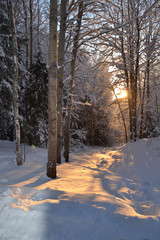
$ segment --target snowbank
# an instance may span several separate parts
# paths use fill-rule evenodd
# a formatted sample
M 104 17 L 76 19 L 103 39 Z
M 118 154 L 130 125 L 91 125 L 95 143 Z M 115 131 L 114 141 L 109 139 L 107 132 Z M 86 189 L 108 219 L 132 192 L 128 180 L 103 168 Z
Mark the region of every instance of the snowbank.
M 18 167 L 15 162 L 15 143 L 4 141 L 0 141 L 0 240 L 7 240 L 91 240 L 160 240 L 160 176 L 159 172 L 160 166 L 160 139 L 156 139 L 142 140 L 119 147 L 111 148 L 88 148 L 82 152 L 71 154 L 71 162 L 62 164 L 57 167 L 58 173 L 57 179 L 53 180 L 46 177 L 45 170 L 47 159 L 47 150 L 29 147 L 27 147 L 26 162 L 24 166 Z

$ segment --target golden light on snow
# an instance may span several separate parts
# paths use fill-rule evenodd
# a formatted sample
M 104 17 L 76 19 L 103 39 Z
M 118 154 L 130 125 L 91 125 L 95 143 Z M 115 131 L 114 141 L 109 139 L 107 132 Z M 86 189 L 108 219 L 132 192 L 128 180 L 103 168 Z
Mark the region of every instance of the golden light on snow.
M 151 217 L 156 219 L 160 215 L 160 211 L 153 205 L 147 205 L 145 201 L 140 204 L 130 197 L 130 195 L 137 197 L 141 193 L 137 192 L 136 187 L 137 183 L 127 178 L 127 179 L 112 171 L 112 166 L 123 166 L 124 162 L 124 153 L 120 149 L 122 148 L 109 149 L 105 148 L 91 152 L 85 152 L 80 155 L 72 154 L 74 161 L 71 161 L 70 164 L 63 164 L 58 167 L 58 178 L 51 180 L 47 178 L 44 172 L 40 172 L 36 177 L 31 177 L 27 169 L 25 173 L 26 177 L 21 176 L 24 180 L 11 185 L 12 189 L 11 195 L 14 200 L 11 204 L 11 207 L 20 209 L 24 211 L 37 210 L 43 210 L 43 205 L 47 206 L 52 204 L 57 206 L 66 202 L 74 202 L 79 204 L 79 206 L 90 203 L 90 207 L 101 211 L 109 211 L 110 205 L 114 205 L 114 213 L 122 215 L 127 218 L 130 217 L 137 217 L 141 219 L 146 219 Z M 119 96 L 126 96 L 126 95 L 119 92 Z M 156 188 L 156 195 L 159 190 Z M 39 170 L 39 165 L 37 165 L 37 166 Z

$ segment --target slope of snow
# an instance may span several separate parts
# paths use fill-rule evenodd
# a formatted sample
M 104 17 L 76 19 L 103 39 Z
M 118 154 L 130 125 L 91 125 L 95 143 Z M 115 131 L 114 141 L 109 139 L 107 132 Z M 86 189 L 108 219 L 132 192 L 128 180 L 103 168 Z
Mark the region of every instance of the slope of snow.
M 47 150 L 37 148 L 27 147 L 26 152 L 26 162 L 24 166 L 18 167 L 15 162 L 15 144 L 7 141 L 0 141 L 0 240 L 104 240 L 160 240 L 160 176 L 159 172 L 160 166 L 160 138 L 152 139 L 142 140 L 119 147 L 109 148 L 95 148 L 87 147 L 85 151 L 71 154 L 71 162 L 62 164 L 57 166 L 58 177 L 54 181 L 46 177 L 45 171 L 47 160 Z

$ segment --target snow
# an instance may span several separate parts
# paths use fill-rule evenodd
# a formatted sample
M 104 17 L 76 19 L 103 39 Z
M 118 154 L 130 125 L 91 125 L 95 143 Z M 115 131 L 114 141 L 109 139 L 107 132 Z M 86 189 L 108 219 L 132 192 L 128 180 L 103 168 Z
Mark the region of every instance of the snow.
M 0 57 L 3 57 L 4 59 L 5 55 L 5 54 L 3 50 L 2 46 L 0 46 Z
M 24 166 L 16 166 L 15 157 L 15 142 L 0 141 L 0 240 L 9 240 L 78 240 L 160 240 L 160 176 L 159 172 L 160 166 L 160 138 L 154 139 L 146 139 L 124 145 L 111 148 L 95 147 L 87 147 L 80 152 L 72 153 L 70 163 L 63 163 L 57 166 L 58 178 L 53 180 L 48 178 L 45 173 L 47 158 L 47 150 L 27 146 L 26 153 L 26 162 Z

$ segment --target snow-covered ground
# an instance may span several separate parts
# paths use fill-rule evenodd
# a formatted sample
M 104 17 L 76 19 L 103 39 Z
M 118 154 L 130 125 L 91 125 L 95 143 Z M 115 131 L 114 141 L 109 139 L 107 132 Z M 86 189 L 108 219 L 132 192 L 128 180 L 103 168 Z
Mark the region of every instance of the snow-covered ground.
M 58 177 L 54 180 L 47 178 L 45 173 L 47 158 L 47 150 L 29 147 L 27 147 L 26 162 L 24 166 L 18 167 L 15 163 L 15 147 L 14 143 L 6 141 L 0 141 L 0 240 L 160 240 L 160 138 L 152 139 L 142 140 L 119 147 L 109 148 L 87 148 L 81 152 L 71 154 L 71 163 L 63 163 L 57 167 Z

